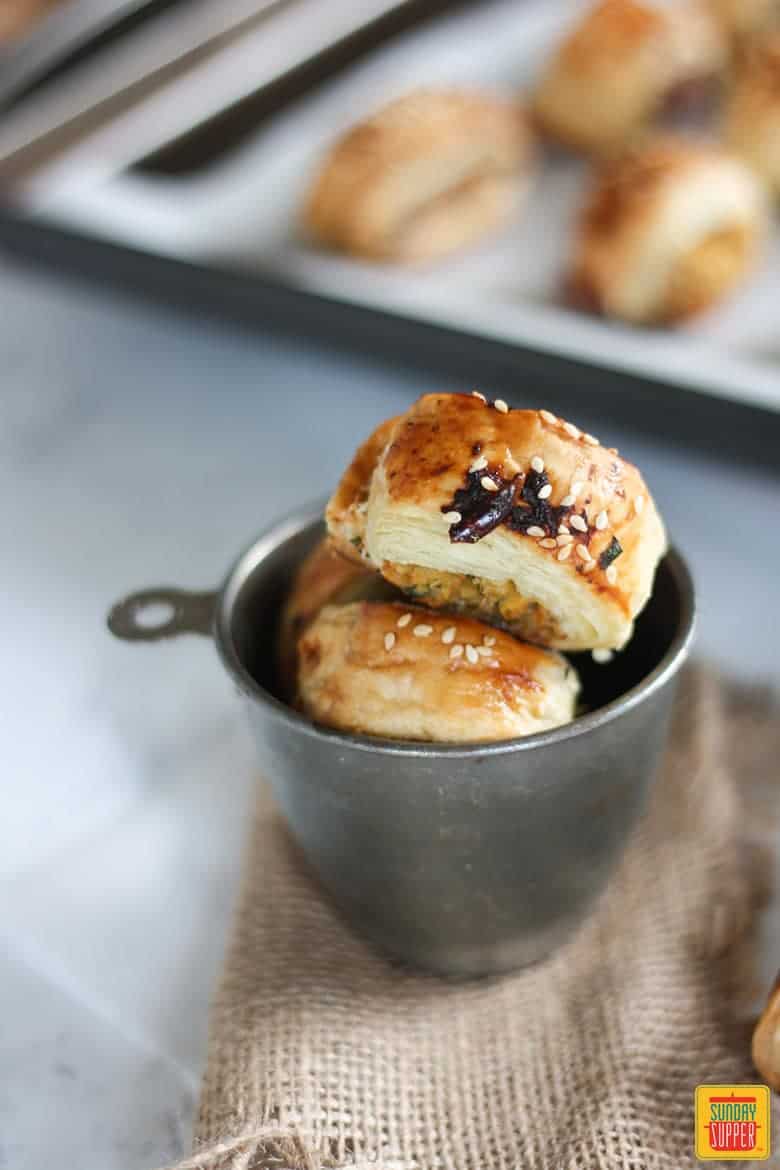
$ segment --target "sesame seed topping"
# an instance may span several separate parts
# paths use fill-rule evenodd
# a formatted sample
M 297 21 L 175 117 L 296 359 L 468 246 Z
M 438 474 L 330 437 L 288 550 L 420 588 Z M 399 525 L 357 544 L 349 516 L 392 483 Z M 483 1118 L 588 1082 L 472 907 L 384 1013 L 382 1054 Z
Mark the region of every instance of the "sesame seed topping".
M 613 651 L 599 648 L 592 651 L 592 657 L 593 661 L 599 664 L 607 664 L 613 657 Z
M 549 424 L 556 424 L 558 420 L 556 416 L 546 409 L 541 409 L 539 413 L 542 419 Z
M 455 644 L 450 648 L 449 655 L 450 659 L 454 660 L 462 656 L 464 652 L 464 648 L 462 644 Z
M 546 549 L 552 549 L 557 547 L 557 542 L 555 538 L 546 538 L 539 541 L 539 546 Z
M 456 511 L 449 511 L 443 514 L 443 519 L 449 524 L 457 524 L 462 520 L 462 516 L 460 512 Z
M 509 412 L 509 408 L 507 404 L 504 400 L 500 399 L 496 399 L 494 402 L 494 406 L 496 410 L 500 412 L 505 414 Z
M 577 514 L 575 514 L 569 517 L 569 525 L 576 530 L 583 533 L 587 532 L 587 524 L 583 517 Z
M 413 634 L 417 637 L 428 637 L 433 631 L 433 627 L 426 624 L 419 624 L 414 627 Z
M 573 481 L 570 487 L 570 492 L 575 498 L 582 492 L 584 485 L 583 481 Z
M 468 643 L 465 647 L 465 654 L 468 661 L 472 664 L 477 664 L 479 660 L 479 656 L 475 647 Z
M 569 535 L 570 530 L 566 524 L 561 523 L 558 528 L 558 535 Z
M 616 447 L 609 447 L 611 448 L 607 448 L 608 452 L 613 455 L 616 456 L 620 453 Z
M 570 422 L 563 422 L 563 429 L 569 436 L 575 439 L 579 439 L 581 437 L 582 433 L 579 428 Z
M 492 648 L 482 645 L 476 647 L 477 654 L 481 657 L 490 657 L 494 654 Z
M 391 651 L 395 644 L 396 640 L 396 635 L 391 632 L 385 634 L 384 639 L 384 647 L 387 652 Z
M 398 628 L 404 628 L 411 622 L 412 618 L 412 614 L 407 612 L 400 617 L 396 623 Z
M 480 481 L 482 487 L 486 490 L 492 492 L 497 492 L 499 489 L 498 484 L 488 476 L 483 476 Z
M 483 644 L 486 646 L 491 647 L 495 645 L 496 640 L 495 636 L 491 635 L 485 635 L 483 638 Z
M 591 434 L 585 433 L 583 436 L 585 442 L 590 445 L 595 446 L 599 445 L 599 440 Z
M 535 471 L 540 474 L 544 471 L 545 465 L 544 460 L 540 456 L 536 455 L 532 457 L 530 462 L 531 468 Z
M 596 529 L 602 531 L 607 527 L 608 521 L 608 515 L 606 510 L 601 510 L 596 518 L 595 523 Z
M 475 390 L 471 392 L 472 397 L 474 397 L 478 399 L 482 402 L 486 404 L 487 400 L 485 396 L 480 392 Z
M 617 567 L 614 565 L 609 565 L 605 572 L 606 578 L 609 583 L 613 585 L 616 583 L 617 577 Z
M 562 562 L 568 559 L 571 554 L 573 546 L 572 544 L 567 544 L 560 548 L 557 554 L 557 560 Z
M 499 668 L 499 661 L 496 659 L 492 659 L 486 663 L 490 668 Z
M 453 643 L 456 635 L 456 626 L 450 626 L 443 631 L 441 638 L 442 643 L 447 644 Z
M 564 533 L 560 533 L 557 537 L 557 544 L 561 546 L 568 545 L 572 543 L 574 539 L 570 533 L 566 532 Z
M 644 508 L 645 501 L 644 496 L 640 494 L 635 497 L 634 502 L 634 508 L 637 515 L 641 515 Z
M 569 493 L 562 498 L 561 502 L 561 506 L 565 508 L 571 507 L 575 502 L 576 498 L 573 494 Z
M 505 450 L 506 451 L 504 463 L 505 471 L 510 475 L 515 475 L 519 473 L 521 469 L 519 465 L 514 458 L 508 446 Z
M 485 469 L 488 465 L 488 460 L 483 454 L 472 462 L 469 469 L 470 472 L 476 472 Z
M 548 483 L 540 488 L 537 494 L 539 500 L 544 500 L 549 498 L 552 493 L 552 485 Z
M 584 563 L 584 567 L 585 571 L 590 572 L 596 568 L 597 562 L 592 558 Z
M 576 554 L 584 561 L 588 561 L 591 559 L 590 554 L 586 546 L 581 544 L 577 544 L 576 549 Z
M 546 535 L 545 531 L 540 527 L 535 525 L 531 526 L 527 529 L 527 534 L 532 537 L 537 538 L 542 538 Z

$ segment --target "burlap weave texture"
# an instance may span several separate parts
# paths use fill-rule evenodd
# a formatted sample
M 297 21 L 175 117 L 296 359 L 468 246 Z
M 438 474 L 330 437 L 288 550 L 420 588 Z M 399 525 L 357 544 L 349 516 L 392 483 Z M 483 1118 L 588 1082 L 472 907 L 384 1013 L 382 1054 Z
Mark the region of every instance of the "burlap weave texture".
M 741 1002 L 750 995 L 751 924 L 767 883 L 766 856 L 748 815 L 760 794 L 766 824 L 768 779 L 777 767 L 777 720 L 743 701 L 735 706 L 712 678 L 693 671 L 684 682 L 669 752 L 646 813 L 605 896 L 577 935 L 549 961 L 503 978 L 460 983 L 414 973 L 388 963 L 352 932 L 316 885 L 265 795 L 261 796 L 233 938 L 212 1012 L 210 1045 L 193 1156 L 180 1165 L 213 1170 L 349 1167 L 402 1170 L 678 1170 L 698 1165 L 693 1154 L 693 1091 L 697 1083 L 755 1081 Z

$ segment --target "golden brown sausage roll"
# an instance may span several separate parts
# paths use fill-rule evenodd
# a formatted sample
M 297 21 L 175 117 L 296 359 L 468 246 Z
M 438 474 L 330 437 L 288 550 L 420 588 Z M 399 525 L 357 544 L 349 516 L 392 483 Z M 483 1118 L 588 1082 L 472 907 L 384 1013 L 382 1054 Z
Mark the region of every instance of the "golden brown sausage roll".
M 304 213 L 305 226 L 326 246 L 369 258 L 406 262 L 426 261 L 471 243 L 504 221 L 517 205 L 526 186 L 532 153 L 532 137 L 526 116 L 516 104 L 470 91 L 417 91 L 395 101 L 347 133 L 331 151 L 315 179 Z
M 636 0 L 601 0 L 560 46 L 543 77 L 536 95 L 535 112 L 544 131 L 565 144 L 588 153 L 611 154 L 622 150 L 668 101 L 679 99 L 684 91 L 717 77 L 726 60 L 723 34 L 706 6 L 699 0 L 684 0 L 666 5 Z
M 665 530 L 639 471 L 590 435 L 546 411 L 510 410 L 501 400 L 491 403 L 476 395 L 434 394 L 421 397 L 392 427 L 367 481 L 367 507 L 360 513 L 361 537 L 367 558 L 390 581 L 428 606 L 461 611 L 502 626 L 528 641 L 569 650 L 618 649 L 630 638 L 634 619 L 650 596 L 656 565 L 666 547 Z M 366 482 L 358 489 L 350 469 L 327 510 L 328 527 L 337 548 L 355 538 L 352 527 L 344 531 L 341 518 L 348 500 L 344 484 L 365 495 Z
M 480 622 L 463 617 L 456 618 L 401 604 L 365 602 L 338 608 L 326 607 L 300 640 L 299 692 L 304 711 L 315 721 L 344 731 L 394 738 L 443 742 L 484 742 L 519 737 L 558 726 L 573 719 L 579 684 L 576 672 L 561 655 L 522 643 Z
M 754 1032 L 752 1043 L 752 1057 L 756 1068 L 765 1082 L 777 1092 L 780 1092 L 780 975 L 779 975 L 770 995 L 767 1004 Z
M 759 38 L 780 26 L 780 0 L 711 0 L 712 7 L 733 46 L 739 53 Z
M 728 106 L 726 124 L 726 137 L 729 144 L 766 182 L 775 198 L 780 197 L 780 32 L 755 47 L 747 57 L 739 72 Z
M 365 599 L 386 600 L 398 595 L 397 591 L 374 570 L 365 564 L 342 556 L 327 538 L 323 538 L 301 564 L 296 574 L 282 611 L 278 637 L 278 655 L 282 687 L 287 697 L 294 694 L 297 669 L 297 644 L 300 636 L 325 605 L 342 605 Z
M 580 303 L 604 314 L 635 323 L 675 322 L 716 303 L 746 276 L 755 257 L 764 226 L 764 202 L 759 183 L 740 159 L 719 149 L 661 136 L 606 167 L 597 175 L 580 221 L 569 282 L 571 293 Z

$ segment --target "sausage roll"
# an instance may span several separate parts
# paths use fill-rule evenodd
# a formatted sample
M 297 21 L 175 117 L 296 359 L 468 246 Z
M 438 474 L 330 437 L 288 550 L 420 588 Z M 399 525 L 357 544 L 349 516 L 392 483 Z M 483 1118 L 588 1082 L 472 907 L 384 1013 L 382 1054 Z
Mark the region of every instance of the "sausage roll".
M 283 608 L 278 632 L 278 657 L 282 687 L 286 696 L 294 695 L 297 669 L 297 644 L 300 636 L 325 605 L 342 605 L 362 599 L 388 599 L 401 595 L 374 570 L 364 563 L 357 562 L 355 558 L 347 559 L 338 552 L 327 538 L 323 538 L 300 565 Z
M 702 0 L 682 0 L 666 5 L 638 0 L 603 0 L 591 10 L 558 49 L 540 83 L 534 104 L 538 120 L 546 134 L 586 153 L 612 154 L 621 150 L 670 101 L 677 105 L 696 88 L 717 78 L 726 60 L 723 33 Z
M 756 40 L 780 26 L 780 0 L 711 0 L 713 8 L 734 48 L 739 53 Z
M 375 259 L 404 262 L 427 261 L 471 243 L 504 221 L 516 206 L 526 187 L 531 157 L 532 138 L 527 117 L 516 104 L 473 92 L 424 90 L 400 98 L 348 132 L 333 148 L 315 179 L 303 216 L 308 231 L 328 247 Z
M 753 1061 L 763 1081 L 776 1091 L 780 1093 L 780 974 L 777 980 L 754 1032 L 752 1043 L 752 1055 Z
M 580 220 L 569 281 L 571 295 L 583 306 L 634 323 L 668 323 L 685 318 L 719 301 L 748 273 L 765 223 L 761 186 L 742 161 L 717 148 L 661 136 L 602 169 L 595 180 Z
M 543 410 L 509 410 L 501 399 L 492 403 L 477 395 L 426 394 L 394 423 L 370 475 L 366 509 L 359 515 L 366 558 L 390 581 L 428 606 L 462 612 L 504 627 L 523 639 L 563 650 L 619 649 L 630 639 L 634 619 L 650 596 L 656 565 L 666 547 L 664 527 L 639 471 L 589 434 Z M 336 548 L 353 539 L 352 529 L 342 532 L 343 481 L 327 511 L 328 526 Z
M 749 54 L 737 78 L 728 106 L 726 122 L 726 137 L 729 144 L 766 182 L 775 198 L 780 197 L 780 31 Z
M 300 639 L 299 693 L 304 711 L 315 721 L 340 730 L 392 738 L 446 742 L 486 742 L 517 737 L 559 726 L 573 719 L 579 684 L 575 670 L 557 653 L 530 646 L 484 624 L 465 617 L 455 618 L 400 604 L 363 602 L 339 608 L 326 608 Z

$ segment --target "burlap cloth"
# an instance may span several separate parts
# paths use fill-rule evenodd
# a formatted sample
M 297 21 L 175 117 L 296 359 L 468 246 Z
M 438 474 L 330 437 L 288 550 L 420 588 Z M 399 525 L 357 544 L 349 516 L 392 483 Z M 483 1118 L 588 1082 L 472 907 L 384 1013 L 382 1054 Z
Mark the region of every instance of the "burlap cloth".
M 591 1170 L 677 1170 L 698 1164 L 693 1156 L 693 1091 L 697 1083 L 756 1081 L 749 1054 L 749 1022 L 744 1007 L 757 993 L 751 959 L 754 912 L 768 888 L 768 852 L 760 837 L 779 798 L 768 782 L 776 778 L 780 736 L 770 703 L 737 696 L 698 670 L 685 679 L 667 762 L 643 819 L 606 894 L 577 936 L 548 962 L 510 976 L 460 984 L 407 971 L 387 963 L 349 929 L 318 888 L 263 794 L 247 858 L 245 882 L 232 941 L 213 1007 L 208 1061 L 196 1131 L 196 1152 L 180 1169 L 239 1170 L 368 1166 L 385 1170 Z

